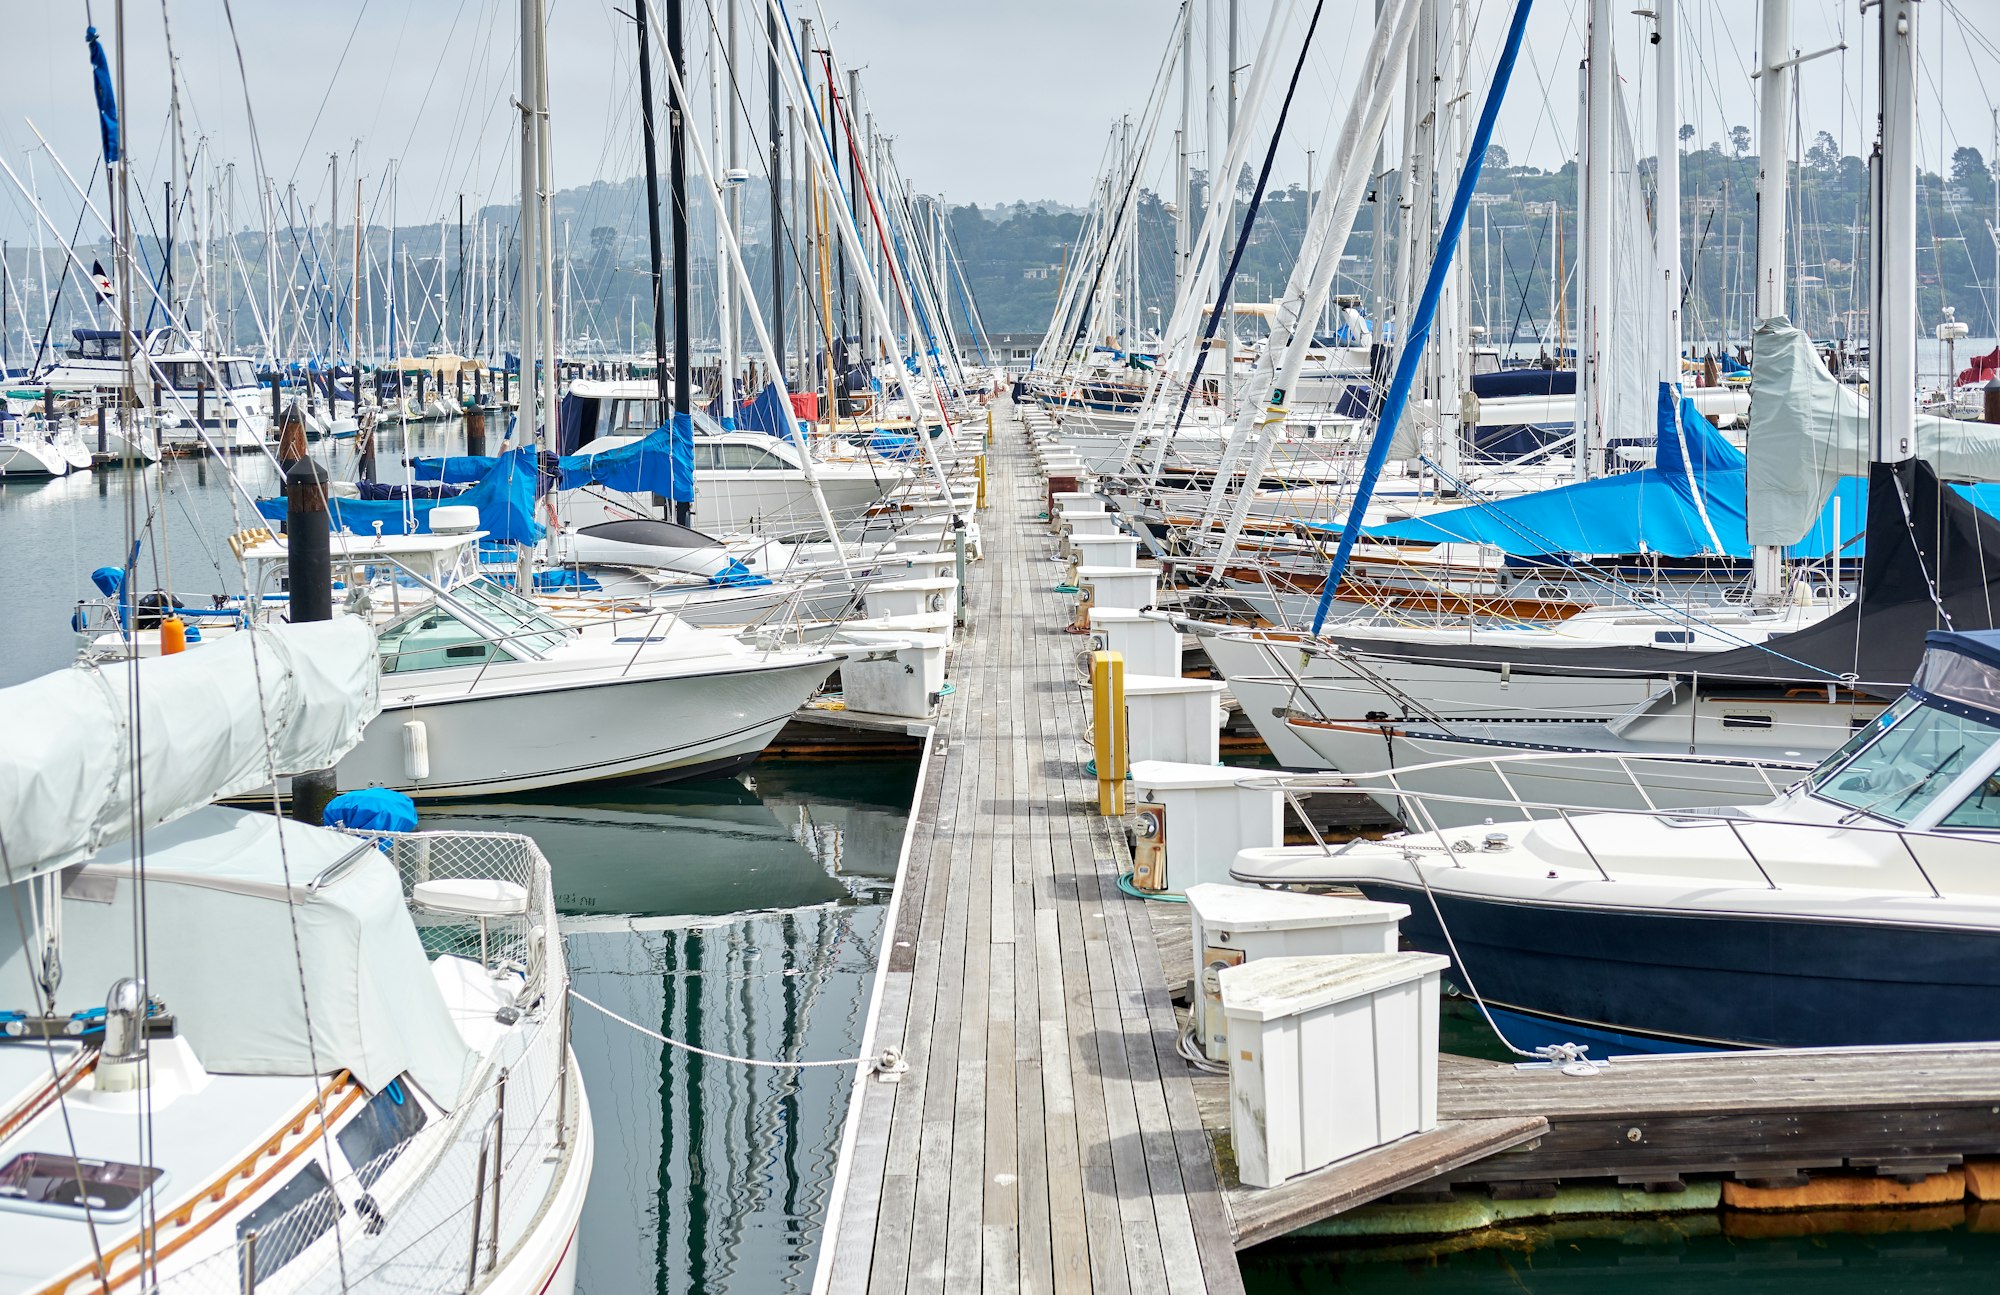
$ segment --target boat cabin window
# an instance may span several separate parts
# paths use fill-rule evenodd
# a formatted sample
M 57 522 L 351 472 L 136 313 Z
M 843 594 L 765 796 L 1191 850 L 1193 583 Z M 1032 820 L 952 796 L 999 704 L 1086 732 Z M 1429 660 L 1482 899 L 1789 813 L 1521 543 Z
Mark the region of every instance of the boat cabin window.
M 1957 807 L 1939 821 L 1938 827 L 1983 831 L 2000 831 L 2000 771 L 1996 771 L 1982 780 Z
M 2000 737 L 2000 726 L 1919 703 L 1907 696 L 1873 725 L 1857 734 L 1813 777 L 1812 790 L 1823 799 L 1902 825 L 1908 823 L 1973 762 L 1981 758 Z
M 694 467 L 698 470 L 783 470 L 793 466 L 780 455 L 767 448 L 753 444 L 697 442 L 693 446 Z
M 425 1126 L 428 1118 L 410 1090 L 406 1079 L 400 1076 L 383 1087 L 337 1134 L 338 1145 L 364 1186 L 372 1186 L 400 1153 L 401 1148 Z
M 316 1162 L 307 1162 L 302 1169 L 236 1226 L 239 1257 L 251 1232 L 256 1232 L 252 1286 L 261 1286 L 263 1282 L 332 1229 L 344 1209 L 333 1190 L 325 1170 Z
M 660 406 L 657 400 L 620 399 L 614 402 L 612 418 L 608 427 L 599 427 L 599 435 L 626 434 L 643 436 L 657 429 L 662 423 L 659 413 Z

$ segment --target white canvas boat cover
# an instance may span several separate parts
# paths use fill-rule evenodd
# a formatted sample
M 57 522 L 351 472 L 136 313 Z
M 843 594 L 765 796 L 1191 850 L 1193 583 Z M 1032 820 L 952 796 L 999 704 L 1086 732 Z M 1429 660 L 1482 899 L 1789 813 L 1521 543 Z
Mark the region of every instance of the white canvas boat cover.
M 1747 518 L 1750 543 L 1785 546 L 1798 542 L 1816 522 L 1842 477 L 1868 477 L 1871 443 L 1868 400 L 1829 373 L 1807 335 L 1780 315 L 1760 326 L 1753 337 L 1752 398 L 1747 446 Z M 1918 414 L 1914 455 L 1930 463 L 1941 480 L 1963 483 L 2000 482 L 2000 431 L 1987 425 Z
M 205 1068 L 214 1073 L 312 1076 L 347 1068 L 372 1092 L 406 1071 L 440 1105 L 455 1106 L 473 1064 L 473 1056 L 449 1013 L 406 905 L 395 867 L 372 841 L 259 813 L 210 806 L 147 833 L 144 848 L 148 991 L 164 1003 Z M 65 885 L 62 924 L 64 1011 L 93 1006 L 119 977 L 137 974 L 133 968 L 133 862 L 130 842 L 106 850 Z M 4 924 L 5 944 L 15 944 L 12 922 Z M 16 985 L 28 984 L 24 970 L 12 969 Z
M 374 632 L 361 618 L 338 618 L 324 623 L 273 626 L 237 632 L 172 656 L 98 666 L 82 664 L 0 691 L 0 844 L 13 882 L 77 862 L 140 827 L 164 823 L 217 799 L 257 790 L 279 776 L 330 768 L 355 744 L 379 709 L 379 670 Z M 135 746 L 139 776 L 133 777 Z

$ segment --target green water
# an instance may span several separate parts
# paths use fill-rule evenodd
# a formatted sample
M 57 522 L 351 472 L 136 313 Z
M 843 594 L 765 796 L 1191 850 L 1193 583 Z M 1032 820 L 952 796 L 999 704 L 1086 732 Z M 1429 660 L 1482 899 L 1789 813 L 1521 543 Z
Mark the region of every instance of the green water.
M 764 760 L 742 778 L 643 790 L 587 791 L 529 802 L 476 802 L 423 816 L 427 826 L 522 832 L 535 837 L 551 860 L 574 982 L 580 993 L 667 1036 L 733 1055 L 766 1058 L 840 1058 L 857 1050 L 915 774 L 913 761 L 795 762 Z M 571 1034 L 596 1124 L 596 1158 L 581 1233 L 580 1290 L 596 1295 L 624 1292 L 804 1292 L 809 1286 L 848 1093 L 848 1071 L 750 1068 L 691 1055 L 645 1038 L 578 1005 Z

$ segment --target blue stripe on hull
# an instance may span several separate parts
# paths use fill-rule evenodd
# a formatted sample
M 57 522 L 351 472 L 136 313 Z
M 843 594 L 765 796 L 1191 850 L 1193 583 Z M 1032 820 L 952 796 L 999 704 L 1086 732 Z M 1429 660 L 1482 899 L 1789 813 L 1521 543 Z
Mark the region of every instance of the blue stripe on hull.
M 1481 996 L 1527 1016 L 1592 1026 L 1635 1040 L 1714 1046 L 1809 1047 L 2000 1041 L 2000 934 L 1902 926 L 1538 905 L 1439 895 L 1438 902 Z M 1402 928 L 1413 947 L 1449 954 L 1423 890 L 1368 881 L 1359 887 L 1370 898 L 1406 903 L 1412 911 Z

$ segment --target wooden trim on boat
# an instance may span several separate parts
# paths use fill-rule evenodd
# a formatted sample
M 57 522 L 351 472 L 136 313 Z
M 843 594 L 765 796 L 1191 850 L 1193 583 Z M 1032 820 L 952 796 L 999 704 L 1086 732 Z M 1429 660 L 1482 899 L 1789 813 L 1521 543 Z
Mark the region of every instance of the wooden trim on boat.
M 11 1136 L 46 1110 L 95 1069 L 99 1054 L 98 1048 L 86 1046 L 69 1066 L 41 1086 L 20 1106 L 0 1120 L 0 1142 Z
M 363 1095 L 363 1089 L 344 1069 L 275 1133 L 233 1165 L 170 1210 L 160 1213 L 154 1229 L 143 1228 L 103 1253 L 102 1262 L 92 1259 L 42 1290 L 41 1295 L 59 1295 L 84 1282 L 79 1291 L 109 1292 L 126 1285 L 207 1232 L 313 1147 L 320 1137 Z M 148 1254 L 144 1242 L 171 1227 L 174 1235 Z M 308 1131 L 307 1125 L 333 1100 L 323 1120 Z M 240 1178 L 249 1182 L 231 1194 L 231 1184 Z M 131 1261 L 122 1272 L 109 1271 L 121 1261 Z M 273 1158 L 268 1166 L 258 1167 L 267 1157 Z

